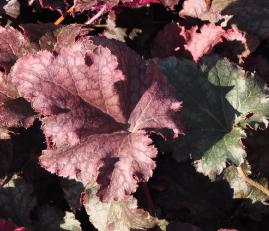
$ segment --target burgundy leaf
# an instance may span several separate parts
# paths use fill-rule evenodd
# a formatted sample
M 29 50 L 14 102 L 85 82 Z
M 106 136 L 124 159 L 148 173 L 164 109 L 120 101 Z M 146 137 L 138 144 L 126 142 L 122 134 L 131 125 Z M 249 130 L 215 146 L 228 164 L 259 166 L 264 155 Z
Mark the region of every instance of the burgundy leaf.
M 238 44 L 231 47 L 232 52 L 234 50 L 239 60 L 242 61 L 242 59 L 248 56 L 257 46 L 258 42 L 255 38 L 250 38 L 249 36 L 247 40 L 246 34 L 241 32 L 235 28 L 226 29 L 226 30 L 219 26 L 212 23 L 203 25 L 200 29 L 196 25 L 189 29 L 187 29 L 183 26 L 177 23 L 173 23 L 166 25 L 164 29 L 157 35 L 152 48 L 152 55 L 160 57 L 175 56 L 184 56 L 189 58 L 191 56 L 194 61 L 197 62 L 205 55 L 210 53 L 215 45 L 219 44 L 224 42 L 224 39 L 228 41 L 237 41 L 242 44 L 243 50 L 237 51 Z
M 179 0 L 120 0 L 107 0 L 109 1 L 105 1 L 106 8 L 109 10 L 116 6 L 121 2 L 123 5 L 124 6 L 134 8 L 138 7 L 152 3 L 161 3 L 168 7 L 172 9 L 178 4 Z M 81 12 L 92 9 L 96 9 L 100 8 L 101 5 L 98 0 L 75 0 L 74 3 L 76 11 L 80 11 Z
M 4 68 L 7 72 L 9 71 L 10 67 L 14 64 L 17 59 L 17 58 L 29 53 L 33 52 L 35 49 L 32 45 L 20 32 L 16 30 L 11 27 L 0 27 L 0 67 Z
M 54 55 L 46 51 L 39 52 L 33 56 L 23 57 L 14 67 L 14 77 L 18 88 L 25 98 L 32 102 L 34 109 L 43 115 L 48 117 L 43 118 L 44 124 L 44 130 L 47 137 L 51 137 L 53 141 L 58 147 L 65 144 L 75 144 L 79 143 L 81 138 L 94 133 L 112 132 L 120 126 L 110 117 L 99 110 L 88 104 L 84 100 L 77 95 L 81 93 L 76 89 L 76 83 L 73 78 L 75 75 L 83 80 L 83 75 L 86 79 L 89 72 L 89 68 L 85 62 L 85 58 L 78 52 L 82 44 L 76 44 L 72 49 L 62 49 L 58 56 L 54 57 Z M 27 74 L 29 81 L 24 81 Z M 32 70 L 34 65 L 38 70 Z M 81 87 L 82 93 L 84 89 Z M 24 70 L 22 73 L 20 69 Z
M 52 10 L 57 10 L 61 13 L 63 13 L 64 9 L 65 9 L 67 4 L 65 0 L 39 0 L 41 6 L 45 8 L 48 8 Z
M 159 57 L 161 58 L 171 56 L 178 56 L 179 52 L 178 48 L 182 47 L 185 42 L 185 38 L 181 34 L 184 30 L 183 26 L 182 28 L 178 23 L 169 23 L 157 34 L 152 45 L 151 51 L 151 55 L 154 57 Z
M 197 18 L 214 23 L 218 22 L 225 26 L 230 25 L 234 25 L 241 30 L 257 36 L 261 39 L 267 39 L 269 35 L 268 24 L 268 16 L 269 2 L 266 0 L 253 1 L 251 0 L 192 0 L 185 0 L 183 6 L 183 8 L 180 12 L 180 16 L 189 16 Z
M 173 97 L 174 90 L 152 61 L 147 64 L 122 43 L 104 38 L 92 38 L 92 40 L 82 40 L 67 48 L 62 48 L 55 54 L 43 51 L 20 58 L 12 69 L 12 77 L 21 95 L 31 102 L 34 109 L 43 115 L 43 126 L 45 135 L 53 141 L 55 148 L 51 150 L 46 150 L 40 159 L 41 165 L 49 171 L 65 177 L 76 179 L 86 183 L 95 180 L 100 184 L 99 196 L 106 201 L 123 198 L 125 194 L 129 194 L 136 191 L 138 181 L 147 181 L 152 174 L 155 164 L 152 158 L 156 157 L 157 151 L 152 145 L 152 141 L 145 132 L 154 132 L 167 137 L 176 137 L 182 133 L 178 117 L 178 113 L 181 104 Z
M 22 98 L 19 98 L 18 93 L 8 77 L 4 73 L 0 72 L 0 139 L 9 139 L 9 128 L 14 127 L 23 127 L 27 128 L 33 123 L 34 119 L 34 112 L 31 107 L 29 103 Z
M 90 10 L 92 7 L 97 5 L 98 4 L 98 0 L 74 0 L 74 4 L 76 11 L 82 12 L 85 11 Z M 107 2 L 113 2 L 113 4 L 117 4 L 118 2 L 118 0 L 111 0 Z
M 167 81 L 167 79 L 160 75 L 159 71 L 155 65 L 151 64 L 150 65 L 148 76 L 155 76 L 156 79 L 143 95 L 140 99 L 130 116 L 129 121 L 130 126 L 129 130 L 133 132 L 137 132 L 144 129 L 158 133 L 158 130 L 161 129 L 168 128 L 176 138 L 183 131 L 180 131 L 180 124 L 174 122 L 179 120 L 177 112 L 181 109 L 181 103 L 177 101 L 173 98 L 171 98 L 171 94 L 173 94 L 174 90 Z M 160 130 L 158 134 L 165 134 L 165 130 Z
M 44 23 L 34 24 L 24 24 L 21 26 L 24 32 L 24 36 L 37 46 L 40 50 L 49 50 L 51 51 L 58 48 L 63 47 L 69 46 L 76 42 L 77 38 L 82 37 L 87 34 L 90 30 L 89 28 L 85 28 L 82 24 L 71 24 L 64 26 L 57 26 L 51 23 Z
M 43 151 L 45 155 L 42 155 L 40 159 L 42 166 L 48 170 L 48 171 L 57 173 L 65 177 L 69 177 L 77 179 L 81 181 L 85 184 L 98 178 L 97 180 L 101 187 L 99 194 L 102 200 L 109 201 L 113 199 L 122 199 L 123 195 L 133 193 L 136 189 L 138 180 L 148 180 L 152 173 L 152 169 L 155 169 L 155 162 L 150 159 L 156 157 L 157 151 L 154 147 L 150 145 L 152 141 L 144 134 L 134 134 L 121 131 L 108 134 L 93 135 L 88 137 L 80 144 L 73 147 L 63 149 Z

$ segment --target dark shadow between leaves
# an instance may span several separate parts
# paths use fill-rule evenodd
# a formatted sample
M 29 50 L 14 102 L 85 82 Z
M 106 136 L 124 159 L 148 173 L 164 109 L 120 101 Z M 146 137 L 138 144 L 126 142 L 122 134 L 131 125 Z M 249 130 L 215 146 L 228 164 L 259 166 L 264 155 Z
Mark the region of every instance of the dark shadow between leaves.
M 113 157 L 111 153 L 110 155 L 106 155 L 108 156 L 102 160 L 104 162 L 102 167 L 99 170 L 99 174 L 97 178 L 97 183 L 100 184 L 100 189 L 97 194 L 101 199 L 102 201 L 102 193 L 101 191 L 105 189 L 110 183 L 110 178 L 114 169 L 115 164 L 119 161 L 119 158 L 117 157 Z
M 269 215 L 269 210 L 268 206 L 257 203 L 253 203 L 249 200 L 245 199 L 233 199 L 233 194 L 232 190 L 227 182 L 223 180 L 212 182 L 206 177 L 196 172 L 190 161 L 178 163 L 169 155 L 159 155 L 157 161 L 157 167 L 152 178 L 149 182 L 149 187 L 158 217 L 164 218 L 171 222 L 185 222 L 196 226 L 205 231 L 215 231 L 221 228 L 236 228 L 239 230 L 255 231 L 260 230 L 268 230 L 262 227 Z
M 225 8 L 220 12 L 223 15 L 230 15 L 234 16 L 229 20 L 229 25 L 235 24 L 240 30 L 257 35 L 262 39 L 265 39 L 269 37 L 268 23 L 269 17 L 268 11 L 269 9 L 269 1 L 265 0 L 254 1 L 250 0 L 238 0 L 234 1 Z
M 203 154 L 216 144 L 219 141 L 228 133 L 232 130 L 235 116 L 241 114 L 235 110 L 225 97 L 235 86 L 218 86 L 221 81 L 216 73 L 213 77 L 211 73 L 210 82 L 207 78 L 208 72 L 215 72 L 219 71 L 213 68 L 218 60 L 218 58 L 203 59 L 201 66 L 206 65 L 206 71 L 202 72 L 198 65 L 190 61 L 178 61 L 164 69 L 163 71 L 169 78 L 171 82 L 175 87 L 178 100 L 183 102 L 182 117 L 182 123 L 185 129 L 185 136 L 179 138 L 173 142 L 175 158 L 179 161 L 190 159 L 190 158 L 196 160 L 201 158 Z

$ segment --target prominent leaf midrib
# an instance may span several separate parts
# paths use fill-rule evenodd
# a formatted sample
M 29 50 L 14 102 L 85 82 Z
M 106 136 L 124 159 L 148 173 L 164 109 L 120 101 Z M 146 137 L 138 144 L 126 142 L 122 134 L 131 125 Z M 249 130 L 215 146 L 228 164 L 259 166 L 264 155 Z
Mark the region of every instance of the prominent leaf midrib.
M 103 81 L 101 81 L 99 76 L 101 76 L 100 68 L 98 66 L 98 76 L 97 80 L 98 78 L 98 83 L 100 91 L 101 96 L 105 106 L 106 114 L 110 114 L 109 109 L 108 111 L 108 106 L 106 100 L 105 96 L 104 98 L 103 88 L 103 84 L 101 82 Z
M 144 108 L 140 114 L 140 116 L 136 119 L 135 124 L 135 125 L 132 130 L 129 131 L 131 132 L 136 132 L 137 127 L 139 127 L 139 121 L 140 121 L 142 117 L 145 113 L 150 105 L 153 99 L 156 94 L 155 92 L 154 96 L 151 96 L 151 97 L 147 104 Z
M 71 90 L 66 88 L 63 84 L 55 82 L 53 80 L 53 76 L 47 68 L 45 68 L 45 66 L 41 59 L 39 59 L 39 61 L 42 65 L 44 67 L 44 71 L 45 71 L 48 77 L 52 77 L 52 78 L 42 78 L 38 77 L 41 81 L 45 81 L 50 83 L 51 84 L 56 86 L 66 91 L 72 95 L 73 97 L 77 97 L 80 98 L 81 101 L 86 103 L 89 107 L 93 107 L 96 110 L 100 110 L 98 111 L 102 112 L 111 118 L 117 123 L 113 117 L 107 112 L 105 112 L 97 107 L 95 106 L 97 105 L 92 104 L 85 99 L 80 94 L 78 90 L 72 74 L 70 72 L 68 68 L 68 73 L 70 73 L 70 75 L 71 79 L 74 84 L 75 88 L 77 94 L 74 94 Z M 34 73 L 34 76 L 38 76 L 38 74 L 36 73 Z M 33 73 L 33 70 L 29 70 L 30 73 Z M 53 57 L 53 62 L 55 62 L 55 57 Z

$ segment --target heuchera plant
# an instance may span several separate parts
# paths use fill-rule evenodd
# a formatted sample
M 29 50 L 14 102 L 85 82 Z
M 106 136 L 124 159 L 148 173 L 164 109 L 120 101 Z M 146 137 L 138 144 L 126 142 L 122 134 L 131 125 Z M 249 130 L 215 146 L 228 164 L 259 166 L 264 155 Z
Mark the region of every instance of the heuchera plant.
M 24 6 L 36 13 L 45 8 L 63 15 L 54 23 L 21 23 L 24 8 L 20 8 L 20 2 L 15 0 L 0 5 L 0 10 L 9 19 L 0 26 L 0 231 L 88 231 L 91 224 L 100 231 L 122 231 L 150 229 L 178 231 L 199 230 L 201 220 L 189 219 L 184 224 L 174 213 L 187 208 L 193 217 L 207 217 L 207 205 L 193 205 L 201 201 L 209 201 L 203 194 L 213 195 L 207 190 L 211 180 L 224 182 L 232 198 L 250 199 L 252 203 L 262 202 L 264 210 L 257 212 L 255 219 L 268 210 L 266 204 L 269 197 L 268 183 L 264 175 L 251 180 L 251 162 L 248 158 L 248 139 L 260 131 L 268 131 L 269 102 L 266 71 L 269 67 L 266 57 L 255 51 L 268 42 L 268 16 L 269 4 L 262 0 L 254 4 L 252 1 L 196 0 L 177 1 L 173 0 L 120 0 L 103 1 L 81 0 L 70 1 L 30 0 Z M 140 13 L 144 10 L 146 22 L 128 25 L 124 20 L 124 11 Z M 154 10 L 157 6 L 169 15 L 167 22 L 154 21 Z M 223 229 L 223 225 L 207 224 L 202 227 L 206 230 L 237 230 Z M 67 25 L 58 25 L 66 17 L 75 22 Z M 217 212 L 213 212 L 213 220 L 218 220 Z M 217 181 L 213 186 L 222 189 Z M 262 73 L 263 80 L 256 73 Z

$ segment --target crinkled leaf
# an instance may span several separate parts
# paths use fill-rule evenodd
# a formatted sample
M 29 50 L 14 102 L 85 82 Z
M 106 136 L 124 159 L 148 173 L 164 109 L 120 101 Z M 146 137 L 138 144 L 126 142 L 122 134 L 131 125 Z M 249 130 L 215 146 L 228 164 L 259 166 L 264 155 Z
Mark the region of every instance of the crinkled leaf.
M 90 94 L 91 80 L 88 76 L 92 76 L 91 72 L 96 74 L 92 77 L 98 78 L 99 74 L 97 68 L 93 65 L 88 66 L 85 59 L 85 54 L 80 54 L 83 45 L 79 44 L 69 49 L 62 49 L 61 53 L 55 57 L 52 53 L 45 51 L 40 52 L 32 56 L 26 56 L 19 60 L 15 66 L 13 75 L 19 90 L 22 95 L 31 102 L 34 109 L 47 117 L 44 118 L 44 130 L 46 135 L 52 138 L 52 140 L 58 147 L 68 144 L 78 144 L 82 138 L 94 133 L 100 133 L 118 130 L 121 126 L 110 117 L 83 100 L 92 97 L 92 101 L 96 100 L 96 104 L 103 106 L 105 101 L 103 97 L 99 99 L 96 97 L 102 96 L 100 88 L 96 85 L 96 95 Z M 103 70 L 110 74 L 113 82 L 113 75 L 108 68 Z M 105 67 L 106 62 L 97 64 Z M 37 68 L 37 72 L 32 69 L 33 65 Z M 30 84 L 26 79 L 32 79 Z M 79 98 L 78 94 L 79 89 L 81 92 Z M 112 68 L 117 68 L 115 63 Z M 106 48 L 100 48 L 102 49 L 108 52 Z M 75 82 L 74 76 L 78 80 Z M 114 108 L 113 103 L 110 108 Z M 54 89 L 53 93 L 50 89 Z M 83 98 L 83 91 L 85 95 Z M 110 84 L 109 87 L 113 88 Z M 118 108 L 116 103 L 115 107 Z M 88 80 L 88 86 L 86 85 Z
M 87 186 L 85 194 L 83 203 L 88 214 L 91 222 L 99 231 L 130 231 L 130 229 L 136 229 L 141 230 L 148 229 L 165 222 L 166 221 L 161 221 L 154 217 L 153 217 L 147 212 L 142 209 L 137 209 L 137 200 L 132 196 L 127 197 L 121 201 L 117 202 L 101 202 L 97 194 L 98 190 L 98 186 Z
M 36 204 L 36 200 L 33 196 L 33 190 L 31 186 L 26 183 L 23 179 L 15 175 L 5 184 L 0 188 L 0 218 L 11 219 L 15 224 L 20 225 L 26 226 L 31 224 L 30 213 Z
M 90 136 L 78 145 L 65 149 L 59 149 L 55 151 L 48 150 L 43 152 L 46 155 L 41 156 L 41 163 L 44 168 L 51 172 L 55 172 L 65 177 L 75 178 L 82 181 L 84 183 L 94 180 L 98 177 L 97 181 L 101 184 L 101 187 L 98 194 L 102 200 L 108 201 L 113 199 L 117 200 L 122 198 L 125 194 L 129 194 L 135 191 L 137 186 L 137 181 L 147 181 L 152 174 L 152 169 L 155 169 L 155 164 L 152 158 L 156 157 L 157 151 L 151 144 L 151 140 L 146 134 L 135 134 L 124 132 L 115 132 L 113 133 Z
M 187 155 L 196 160 L 201 159 L 196 163 L 199 171 L 213 178 L 225 168 L 227 162 L 237 165 L 240 165 L 243 161 L 245 154 L 241 140 L 245 135 L 243 128 L 248 124 L 256 128 L 260 123 L 266 127 L 268 123 L 267 119 L 269 111 L 269 106 L 267 92 L 264 82 L 252 73 L 245 72 L 237 66 L 231 63 L 226 59 L 221 59 L 215 56 L 202 59 L 201 64 L 197 65 L 190 61 L 173 58 L 164 59 L 160 61 L 160 69 L 166 74 L 177 89 L 177 97 L 184 102 L 183 119 L 186 131 L 186 136 L 178 140 L 175 145 L 174 152 L 175 158 L 179 160 L 184 159 Z
M 247 198 L 251 199 L 254 203 L 259 201 L 263 203 L 267 203 L 265 201 L 269 199 L 268 195 L 267 195 L 263 193 L 258 189 L 246 182 L 238 172 L 236 168 L 237 167 L 231 166 L 224 170 L 224 179 L 226 179 L 230 184 L 234 192 L 234 198 Z M 241 167 L 246 176 L 250 175 L 251 173 L 250 167 L 248 163 L 244 163 Z M 266 188 L 268 188 L 268 183 L 266 179 L 262 178 L 263 179 L 259 179 L 258 183 L 262 185 Z
M 71 24 L 67 26 L 61 27 L 57 27 L 51 24 L 26 24 L 22 26 L 24 32 L 23 34 L 17 30 L 11 27 L 0 27 L 0 67 L 4 68 L 7 73 L 11 67 L 19 57 L 21 57 L 27 54 L 35 52 L 40 49 L 45 49 L 49 50 L 58 49 L 58 48 L 68 46 L 74 43 L 79 36 L 83 36 L 88 33 L 89 29 L 82 28 L 82 25 L 78 24 Z
M 61 13 L 63 13 L 64 9 L 66 8 L 67 4 L 66 0 L 39 0 L 41 6 L 45 8 L 48 8 L 52 10 L 57 10 Z
M 20 2 L 17 0 L 2 0 L 0 4 L 0 16 L 1 14 L 0 18 L 3 14 L 5 14 L 13 18 L 17 18 L 19 16 L 20 12 L 20 7 L 21 9 Z
M 61 31 L 62 27 L 61 26 L 57 26 L 51 23 L 39 23 L 37 24 L 31 23 L 27 24 L 20 25 L 23 30 L 23 34 L 33 43 L 35 43 L 38 48 L 46 50 L 52 50 L 54 46 L 57 41 L 57 31 Z
M 55 49 L 60 49 L 58 48 L 69 46 L 75 42 L 77 38 L 82 37 L 88 33 L 90 29 L 84 28 L 82 24 L 71 24 L 64 26 L 57 26 L 51 23 L 40 23 L 38 24 L 25 24 L 21 26 L 23 28 L 25 37 L 29 38 L 32 43 L 35 43 L 38 48 L 42 50 L 49 50 L 51 51 Z
M 74 214 L 70 212 L 66 212 L 64 218 L 64 222 L 60 224 L 60 228 L 67 231 L 82 231 L 81 227 L 80 226 L 80 222 L 76 219 Z
M 32 125 L 32 124 L 34 120 L 34 116 L 35 114 L 31 107 L 29 103 L 22 98 L 19 98 L 15 99 L 9 99 L 3 102 L 1 102 L 2 104 L 0 107 L 0 127 L 3 129 L 7 129 L 13 127 L 23 127 L 27 128 Z
M 215 176 L 220 174 L 226 166 L 226 163 L 232 163 L 238 166 L 243 162 L 246 155 L 243 145 L 241 141 L 242 138 L 246 138 L 244 131 L 240 128 L 235 128 L 223 135 L 220 140 L 219 140 L 210 148 L 204 152 L 202 158 L 195 162 L 196 167 L 197 171 L 209 176 L 210 178 L 214 178 Z M 213 131 L 212 134 L 213 136 Z
M 37 217 L 36 221 L 33 222 L 33 231 L 45 231 L 43 230 L 50 231 L 81 231 L 80 223 L 75 217 L 73 213 L 69 212 L 64 212 L 54 207 L 45 206 L 45 207 L 40 208 L 37 213 Z
M 157 133 L 166 137 L 176 137 L 182 133 L 178 116 L 178 112 L 181 106 L 179 102 L 173 97 L 174 90 L 152 61 L 148 66 L 133 52 L 123 44 L 114 40 L 109 40 L 102 38 L 93 38 L 92 41 L 84 40 L 68 48 L 61 48 L 57 55 L 44 51 L 31 55 L 26 56 L 18 60 L 12 71 L 13 80 L 21 94 L 32 103 L 34 109 L 44 116 L 42 120 L 45 135 L 52 140 L 55 145 L 55 149 L 45 151 L 40 160 L 42 166 L 49 171 L 59 175 L 79 180 L 85 183 L 97 179 L 101 186 L 98 195 L 104 200 L 122 199 L 125 195 L 136 191 L 138 181 L 147 181 L 151 175 L 155 164 L 153 160 L 157 153 L 149 136 L 145 131 Z
M 35 49 L 29 41 L 23 34 L 16 30 L 11 27 L 0 27 L 0 67 L 4 68 L 7 72 L 9 71 L 10 67 L 14 64 L 17 59 L 17 58 L 22 57 L 22 56 L 32 52 L 36 50 Z
M 29 127 L 33 123 L 34 119 L 34 112 L 31 107 L 29 103 L 22 98 L 19 98 L 17 90 L 11 82 L 10 79 L 1 72 L 0 73 L 0 139 L 9 139 L 9 128 L 14 127 Z
M 168 7 L 172 9 L 178 4 L 179 0 L 162 0 L 164 1 L 158 0 L 113 0 L 109 0 L 104 3 L 106 5 L 107 9 L 111 9 L 121 3 L 125 6 L 130 7 L 138 7 L 152 3 L 161 3 Z M 81 12 L 92 9 L 93 8 L 99 8 L 100 4 L 101 3 L 97 0 L 75 0 L 74 3 L 76 11 L 80 11 Z
M 251 0 L 215 0 L 211 1 L 201 0 L 189 0 L 184 2 L 183 10 L 181 11 L 181 15 L 190 16 L 199 18 L 203 20 L 208 20 L 212 22 L 216 22 L 223 18 L 230 19 L 228 24 L 235 24 L 240 30 L 255 34 L 259 36 L 260 38 L 265 39 L 269 37 L 269 33 L 268 24 L 269 16 L 268 12 L 269 8 L 269 2 L 266 0 L 253 1 Z
M 198 26 L 195 26 L 189 29 L 185 29 L 185 27 L 177 23 L 172 23 L 166 25 L 163 30 L 158 33 L 153 44 L 152 50 L 151 52 L 153 56 L 161 57 L 174 56 L 181 56 L 190 57 L 196 62 L 200 60 L 203 56 L 211 52 L 214 46 L 218 44 L 223 43 L 227 40 L 228 41 L 237 41 L 241 45 L 242 49 L 238 49 L 238 44 L 234 44 L 231 48 L 233 53 L 238 56 L 240 60 L 248 56 L 256 47 L 258 43 L 255 39 L 247 39 L 246 35 L 235 28 L 225 29 L 218 25 L 212 23 L 203 25 L 198 31 Z
M 180 16 L 188 16 L 201 19 L 202 20 L 207 20 L 214 23 L 219 21 L 224 19 L 223 26 L 226 26 L 231 17 L 234 17 L 231 15 L 221 15 L 220 12 L 214 10 L 210 11 L 210 5 L 215 1 L 199 0 L 185 0 L 183 4 L 183 8 L 179 13 Z M 235 0 L 229 0 L 225 1 L 219 0 L 223 2 L 223 4 L 227 4 L 227 5 L 234 1 Z
M 94 6 L 98 4 L 98 1 L 96 0 L 74 0 L 74 4 L 76 11 L 82 12 L 85 11 L 89 10 Z M 118 3 L 118 0 L 112 0 L 108 1 L 109 2 L 107 3 L 112 2 L 112 5 Z
M 218 44 L 223 42 L 223 38 L 224 38 L 229 41 L 237 41 L 241 43 L 244 47 L 244 56 L 248 55 L 250 52 L 247 43 L 246 36 L 242 33 L 240 33 L 237 29 L 233 28 L 231 29 L 225 30 L 221 27 L 212 23 L 210 24 L 201 26 L 199 34 L 197 31 L 198 27 L 195 27 L 190 30 L 190 32 L 187 32 L 185 36 L 189 40 L 186 40 L 186 44 L 184 46 L 185 49 L 190 52 L 194 60 L 194 61 L 198 61 L 203 55 L 210 53 L 213 47 Z M 238 57 L 242 56 L 239 52 Z

